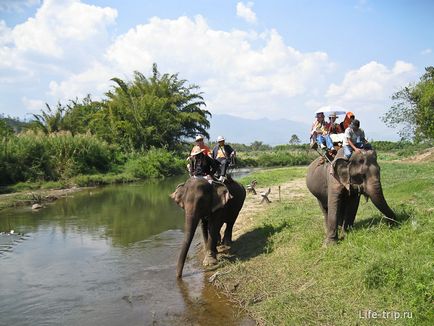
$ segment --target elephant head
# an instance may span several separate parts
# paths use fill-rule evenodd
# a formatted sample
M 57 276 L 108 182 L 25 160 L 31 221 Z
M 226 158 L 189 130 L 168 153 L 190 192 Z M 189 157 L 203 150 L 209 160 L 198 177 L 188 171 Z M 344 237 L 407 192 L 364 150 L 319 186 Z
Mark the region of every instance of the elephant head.
M 225 206 L 232 197 L 227 187 L 223 184 L 211 185 L 207 180 L 198 178 L 189 178 L 184 184 L 178 185 L 174 193 L 171 194 L 172 199 L 185 211 L 185 216 L 184 239 L 178 260 L 177 267 L 177 276 L 179 279 L 182 275 L 182 271 L 189 248 L 199 221 L 202 220 L 204 242 L 208 243 L 208 229 L 208 223 L 213 223 L 212 215 Z
M 225 206 L 225 205 L 232 197 L 226 186 L 222 183 L 216 183 L 213 187 L 211 196 L 212 200 L 211 207 L 211 213 L 212 213 Z M 175 202 L 179 206 L 184 210 L 185 204 L 185 195 L 188 188 L 183 184 L 179 184 L 174 191 L 170 196 Z
M 354 153 L 349 160 L 338 158 L 333 162 L 333 173 L 335 177 L 350 193 L 355 193 L 362 194 L 371 199 L 372 203 L 387 217 L 395 221 L 395 215 L 387 203 L 384 196 L 380 179 L 380 167 L 377 162 L 377 156 L 375 150 L 368 150 L 357 153 Z

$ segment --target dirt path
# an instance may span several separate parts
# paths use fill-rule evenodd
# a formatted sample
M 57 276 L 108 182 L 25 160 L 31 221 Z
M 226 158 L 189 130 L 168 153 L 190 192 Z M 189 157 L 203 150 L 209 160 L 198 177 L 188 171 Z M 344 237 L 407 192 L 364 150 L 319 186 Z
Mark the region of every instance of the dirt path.
M 261 204 L 262 197 L 259 193 L 268 191 L 268 187 L 256 187 L 257 195 L 253 195 L 252 193 L 248 193 L 242 209 L 235 223 L 233 231 L 233 240 L 235 240 L 250 229 L 254 223 L 254 216 L 263 212 L 264 212 L 280 200 L 283 202 L 305 197 L 307 193 L 306 190 L 305 178 L 300 178 L 280 185 L 280 199 L 279 196 L 279 185 L 269 187 L 271 191 L 268 197 L 271 201 L 271 204 L 263 203 Z
M 423 162 L 434 161 L 434 148 L 430 148 L 425 150 L 424 151 L 413 156 L 399 161 L 414 163 Z

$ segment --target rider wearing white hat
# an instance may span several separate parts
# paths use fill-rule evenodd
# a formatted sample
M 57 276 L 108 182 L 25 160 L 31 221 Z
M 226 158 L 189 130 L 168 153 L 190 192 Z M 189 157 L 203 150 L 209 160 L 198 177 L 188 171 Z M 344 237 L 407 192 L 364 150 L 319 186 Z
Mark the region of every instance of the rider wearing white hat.
M 218 136 L 217 139 L 218 144 L 215 145 L 213 149 L 212 156 L 214 159 L 220 162 L 220 167 L 219 180 L 223 180 L 226 175 L 227 168 L 231 162 L 231 159 L 235 157 L 236 153 L 234 149 L 229 145 L 225 144 L 225 138 L 222 136 Z
M 202 149 L 204 150 L 204 154 L 211 157 L 211 152 L 210 148 L 206 145 L 205 146 L 204 140 L 204 136 L 199 134 L 199 135 L 196 136 L 195 140 L 196 146 L 198 146 Z M 192 155 L 192 154 L 193 153 L 189 154 Z

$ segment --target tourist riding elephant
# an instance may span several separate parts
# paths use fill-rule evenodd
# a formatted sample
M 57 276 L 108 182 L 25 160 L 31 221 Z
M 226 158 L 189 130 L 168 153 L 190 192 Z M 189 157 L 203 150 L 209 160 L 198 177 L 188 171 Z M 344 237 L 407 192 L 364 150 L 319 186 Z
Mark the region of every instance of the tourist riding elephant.
M 388 205 L 384 197 L 380 180 L 380 168 L 377 162 L 376 152 L 373 150 L 363 150 L 359 152 L 354 152 L 348 160 L 343 157 L 343 151 L 341 148 L 332 163 L 326 162 L 324 158 L 320 157 L 313 161 L 308 168 L 306 183 L 309 190 L 317 199 L 325 219 L 326 235 L 325 243 L 336 242 L 338 238 L 337 231 L 338 225 L 341 225 L 344 232 L 353 225 L 359 204 L 361 194 L 369 197 L 375 206 L 387 217 L 389 222 L 395 220 L 395 214 Z
M 224 184 L 218 183 L 211 185 L 207 180 L 200 178 L 191 178 L 186 181 L 185 184 L 179 185 L 175 191 L 171 196 L 178 205 L 185 210 L 184 240 L 178 260 L 177 267 L 177 278 L 181 277 L 186 257 L 199 221 L 201 221 L 204 244 L 206 251 L 205 258 L 203 264 L 210 265 L 217 263 L 217 243 L 220 239 L 220 230 L 225 222 L 226 226 L 223 241 L 224 244 L 230 244 L 232 240 L 232 232 L 233 226 L 243 205 L 246 195 L 244 187 L 228 176 Z

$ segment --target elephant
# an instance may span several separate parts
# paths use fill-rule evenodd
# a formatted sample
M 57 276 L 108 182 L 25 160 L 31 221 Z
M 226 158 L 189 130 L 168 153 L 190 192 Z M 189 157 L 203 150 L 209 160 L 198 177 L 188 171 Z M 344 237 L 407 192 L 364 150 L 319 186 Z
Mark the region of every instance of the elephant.
M 387 203 L 383 194 L 380 178 L 380 167 L 377 162 L 377 156 L 375 150 L 362 150 L 358 152 L 354 152 L 350 158 L 346 159 L 343 154 L 343 150 L 341 147 L 332 163 L 320 156 L 309 165 L 306 180 L 307 188 L 317 199 L 325 219 L 325 224 L 326 234 L 325 245 L 329 244 L 336 243 L 338 239 L 338 226 L 342 226 L 343 234 L 352 227 L 355 219 L 359 204 L 361 194 L 370 199 L 377 209 L 386 216 L 389 223 L 396 220 L 395 214 Z
M 224 183 L 216 182 L 212 186 L 206 179 L 190 177 L 184 184 L 179 185 L 171 195 L 172 199 L 185 211 L 184 238 L 178 260 L 177 265 L 177 278 L 181 278 L 186 257 L 199 221 L 201 221 L 203 240 L 206 253 L 203 265 L 212 265 L 217 263 L 217 245 L 220 240 L 220 230 L 225 222 L 226 226 L 222 243 L 229 246 L 232 241 L 232 229 L 242 207 L 246 196 L 246 189 L 228 175 Z

